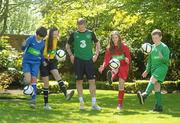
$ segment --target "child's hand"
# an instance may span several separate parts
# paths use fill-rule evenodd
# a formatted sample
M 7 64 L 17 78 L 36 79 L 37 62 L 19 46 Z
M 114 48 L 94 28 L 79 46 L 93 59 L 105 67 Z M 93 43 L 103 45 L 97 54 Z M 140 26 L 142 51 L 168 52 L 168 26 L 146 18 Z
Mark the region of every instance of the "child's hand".
M 129 60 L 126 56 L 125 59 L 124 59 L 127 64 L 129 64 Z
M 161 60 L 163 57 L 162 53 L 159 51 L 159 56 Z
M 26 44 L 26 40 L 22 42 L 22 46 L 25 46 Z
M 74 55 L 71 55 L 70 58 L 72 64 L 74 64 Z
M 44 60 L 43 65 L 43 66 L 47 66 L 47 64 Z
M 98 68 L 98 70 L 102 75 L 102 73 L 104 69 L 103 65 L 99 65 L 101 66 Z
M 147 70 L 146 72 L 145 70 L 142 75 L 143 78 L 146 78 L 148 74 Z

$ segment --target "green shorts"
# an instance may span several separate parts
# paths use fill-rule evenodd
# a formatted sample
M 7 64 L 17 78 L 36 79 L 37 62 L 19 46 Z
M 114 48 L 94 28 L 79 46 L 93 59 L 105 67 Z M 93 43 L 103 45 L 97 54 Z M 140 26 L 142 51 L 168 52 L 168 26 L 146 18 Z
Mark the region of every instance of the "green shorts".
M 159 83 L 162 83 L 164 80 L 166 76 L 168 69 L 169 68 L 165 66 L 161 66 L 151 71 L 151 75 L 156 79 L 157 79 Z

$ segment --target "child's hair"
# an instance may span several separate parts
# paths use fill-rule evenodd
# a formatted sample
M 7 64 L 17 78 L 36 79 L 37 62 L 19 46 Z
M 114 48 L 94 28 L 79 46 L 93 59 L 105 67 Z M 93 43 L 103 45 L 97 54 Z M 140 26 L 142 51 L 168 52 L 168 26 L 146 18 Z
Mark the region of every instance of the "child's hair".
M 47 29 L 44 27 L 39 27 L 36 31 L 36 35 L 39 35 L 41 37 L 45 37 L 47 34 Z
M 156 29 L 151 32 L 152 37 L 154 35 L 159 35 L 160 38 L 162 36 L 162 32 L 158 29 Z
M 110 38 L 109 43 L 107 47 L 110 51 L 111 54 L 113 54 L 114 46 L 115 48 L 112 38 L 113 35 L 117 35 L 119 39 L 118 46 L 119 50 L 122 51 L 122 39 L 119 32 L 117 31 L 112 31 L 110 35 Z
M 47 42 L 48 40 L 48 45 L 47 49 L 49 49 L 46 51 L 52 50 L 53 42 L 53 35 L 54 31 L 58 31 L 59 30 L 55 27 L 51 28 L 49 31 L 48 39 Z

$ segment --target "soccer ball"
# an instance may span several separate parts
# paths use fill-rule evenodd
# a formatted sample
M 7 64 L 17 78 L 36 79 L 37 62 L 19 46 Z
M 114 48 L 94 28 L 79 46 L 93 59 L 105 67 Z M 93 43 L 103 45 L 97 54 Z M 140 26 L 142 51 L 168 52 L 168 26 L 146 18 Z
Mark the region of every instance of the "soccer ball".
M 112 58 L 109 63 L 109 67 L 112 69 L 118 69 L 120 66 L 120 61 L 118 59 Z
M 56 54 L 55 56 L 57 60 L 61 62 L 61 61 L 65 61 L 66 59 L 66 54 L 64 50 L 58 50 L 57 49 Z
M 142 52 L 146 54 L 150 53 L 152 49 L 152 45 L 149 43 L 145 43 L 143 44 L 142 44 L 141 48 Z
M 23 93 L 26 95 L 33 95 L 34 91 L 33 87 L 30 85 L 26 85 L 23 90 Z

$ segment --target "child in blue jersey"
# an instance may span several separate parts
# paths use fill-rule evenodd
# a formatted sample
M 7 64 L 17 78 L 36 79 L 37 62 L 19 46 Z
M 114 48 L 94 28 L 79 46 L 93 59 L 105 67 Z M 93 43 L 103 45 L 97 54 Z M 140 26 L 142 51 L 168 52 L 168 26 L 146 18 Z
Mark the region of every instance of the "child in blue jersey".
M 30 101 L 30 106 L 33 108 L 35 108 L 36 104 L 36 90 L 37 92 L 36 83 L 39 70 L 39 67 L 41 63 L 46 64 L 44 61 L 43 52 L 45 44 L 43 39 L 46 37 L 47 33 L 47 29 L 45 27 L 41 27 L 36 30 L 36 34 L 27 38 L 27 40 L 23 42 L 22 46 L 22 50 L 24 51 L 22 64 L 24 76 L 24 80 L 29 84 L 31 84 L 34 90 L 34 94 L 32 96 L 31 103 Z

